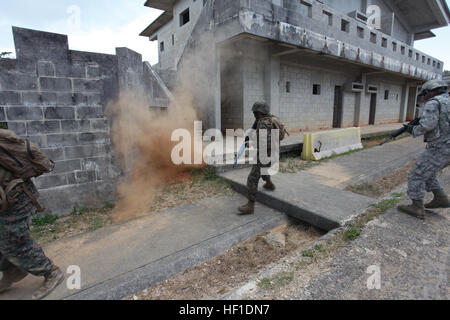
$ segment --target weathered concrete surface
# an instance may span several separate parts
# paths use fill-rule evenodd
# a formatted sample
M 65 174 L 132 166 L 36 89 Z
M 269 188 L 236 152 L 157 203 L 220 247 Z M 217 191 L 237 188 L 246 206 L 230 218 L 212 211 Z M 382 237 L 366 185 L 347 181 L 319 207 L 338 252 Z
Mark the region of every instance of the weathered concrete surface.
M 338 255 L 330 272 L 322 275 L 306 288 L 301 288 L 293 299 L 434 299 L 450 299 L 449 284 L 450 265 L 449 256 L 449 230 L 450 225 L 449 218 L 450 209 L 436 210 L 437 214 L 428 214 L 425 222 L 404 214 L 394 209 L 369 224 L 358 239 Z M 380 266 L 381 278 L 381 290 L 368 290 L 367 283 L 370 274 L 366 273 L 368 267 L 374 265 Z M 450 175 L 447 175 L 447 182 L 450 182 Z
M 449 280 L 450 268 L 449 251 L 450 209 L 437 209 L 435 214 L 427 214 L 426 220 L 422 221 L 404 214 L 393 208 L 384 215 L 369 223 L 358 239 L 337 256 L 330 271 L 321 275 L 305 288 L 300 288 L 292 299 L 434 299 L 450 299 Z M 367 268 L 372 265 L 380 266 L 381 276 L 381 290 L 367 290 L 367 278 L 371 275 L 366 273 Z M 448 168 L 440 180 L 450 194 L 450 170 Z
M 383 176 L 397 169 L 415 158 L 424 147 L 420 139 L 407 138 L 386 145 L 382 147 L 376 147 L 333 159 L 303 172 L 292 174 L 278 174 L 272 178 L 278 189 L 274 192 L 263 191 L 261 184 L 257 197 L 258 201 L 287 214 L 325 230 L 330 230 L 341 226 L 346 221 L 369 206 L 375 200 L 342 190 L 348 185 L 360 183 Z M 225 179 L 230 182 L 235 190 L 245 195 L 247 193 L 246 182 L 250 169 L 246 168 L 219 174 Z
M 56 242 L 44 248 L 47 255 L 66 271 L 67 266 L 76 265 L 81 268 L 81 290 L 69 291 L 63 283 L 48 299 L 119 299 L 144 289 L 190 267 L 213 257 L 255 234 L 277 226 L 285 220 L 285 215 L 262 205 L 257 206 L 255 216 L 237 216 L 237 204 L 245 201 L 241 195 L 203 200 L 177 208 L 164 211 L 123 224 L 109 227 Z M 0 299 L 29 299 L 32 293 L 41 283 L 41 279 L 30 276 L 0 297 Z
M 379 178 L 399 168 L 410 161 L 413 161 L 420 153 L 424 151 L 425 147 L 422 139 L 405 138 L 388 144 L 368 149 L 345 156 L 336 158 L 321 165 L 308 170 L 307 173 L 314 175 L 319 182 L 336 188 L 343 189 L 349 185 L 360 184 L 375 179 Z
M 262 190 L 262 181 L 260 187 L 260 191 L 257 196 L 257 201 L 283 212 L 293 217 L 327 231 L 337 228 L 343 224 L 348 219 L 364 210 L 373 202 L 372 198 L 367 197 L 344 191 L 315 182 L 313 176 L 303 173 L 296 174 L 278 174 L 271 179 L 277 187 L 276 191 L 272 192 Z M 246 194 L 247 190 L 245 186 L 250 169 L 241 169 L 221 174 L 222 177 L 232 184 L 233 188 L 239 193 Z

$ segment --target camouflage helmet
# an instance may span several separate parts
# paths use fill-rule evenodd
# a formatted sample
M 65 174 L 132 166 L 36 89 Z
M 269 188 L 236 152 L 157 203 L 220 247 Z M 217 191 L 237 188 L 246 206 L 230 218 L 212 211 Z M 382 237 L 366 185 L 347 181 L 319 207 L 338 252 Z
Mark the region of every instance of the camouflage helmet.
M 264 102 L 257 102 L 253 105 L 252 110 L 254 112 L 258 112 L 264 115 L 266 115 L 270 114 L 270 108 L 268 104 Z
M 445 81 L 441 80 L 431 80 L 427 82 L 422 86 L 421 91 L 419 95 L 423 96 L 424 95 L 434 90 L 441 88 L 447 90 L 448 90 L 448 85 Z

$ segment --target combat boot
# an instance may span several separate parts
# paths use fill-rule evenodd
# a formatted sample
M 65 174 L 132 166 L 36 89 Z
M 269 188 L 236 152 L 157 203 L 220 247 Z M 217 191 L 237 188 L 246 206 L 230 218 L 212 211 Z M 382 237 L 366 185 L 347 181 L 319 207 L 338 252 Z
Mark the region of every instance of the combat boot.
M 272 182 L 273 181 L 269 180 L 264 184 L 263 188 L 269 191 L 275 191 L 276 187 L 275 186 Z
M 2 272 L 3 274 L 2 278 L 0 281 L 0 293 L 4 292 L 5 291 L 10 288 L 13 284 L 20 281 L 24 279 L 28 274 L 27 272 L 17 267 L 14 266 Z
M 254 214 L 255 204 L 254 202 L 250 201 L 247 203 L 249 204 L 239 207 L 240 215 L 247 215 Z
M 424 207 L 423 200 L 412 200 L 412 205 L 406 206 L 398 206 L 398 210 L 422 220 L 426 219 L 425 218 L 425 211 Z
M 42 285 L 32 296 L 33 300 L 40 300 L 44 298 L 54 291 L 56 287 L 62 283 L 64 279 L 64 274 L 59 267 L 55 266 L 54 266 L 50 272 L 46 275 L 44 276 L 45 278 L 44 282 Z
M 425 205 L 425 208 L 430 209 L 444 208 L 448 208 L 450 207 L 450 203 L 447 194 L 442 190 L 435 190 L 437 191 L 433 191 L 434 197 L 434 199 L 429 203 Z

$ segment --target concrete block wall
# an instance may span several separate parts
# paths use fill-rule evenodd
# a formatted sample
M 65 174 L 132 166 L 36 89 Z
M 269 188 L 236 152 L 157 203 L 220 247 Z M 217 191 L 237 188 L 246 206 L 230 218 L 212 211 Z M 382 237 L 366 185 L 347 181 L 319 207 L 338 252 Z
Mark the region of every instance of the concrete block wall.
M 281 64 L 280 88 L 280 119 L 293 131 L 305 131 L 331 128 L 333 124 L 334 91 L 335 85 L 342 86 L 353 78 L 351 75 L 332 73 L 325 70 L 316 70 L 284 63 Z M 353 126 L 355 102 L 355 93 L 349 92 L 343 92 L 343 127 Z M 320 95 L 313 95 L 313 87 L 314 83 L 320 85 Z M 288 93 L 286 88 L 288 81 L 290 84 L 290 92 Z
M 252 126 L 255 120 L 252 110 L 253 104 L 258 101 L 265 101 L 264 73 L 266 60 L 256 59 L 247 58 L 243 60 L 244 91 L 244 104 L 243 108 L 244 116 L 244 128 L 248 128 Z
M 67 36 L 19 28 L 13 28 L 17 59 L 0 59 L 0 121 L 17 134 L 37 144 L 56 164 L 54 172 L 38 177 L 35 182 L 41 193 L 41 199 L 47 210 L 59 214 L 70 212 L 75 207 L 92 207 L 101 206 L 104 202 L 113 200 L 115 196 L 115 185 L 121 169 L 115 158 L 110 136 L 110 121 L 105 114 L 105 105 L 115 99 L 122 88 L 137 83 L 130 80 L 139 81 L 142 70 L 142 62 L 139 55 L 109 55 L 69 50 Z M 127 49 L 117 51 L 128 53 Z

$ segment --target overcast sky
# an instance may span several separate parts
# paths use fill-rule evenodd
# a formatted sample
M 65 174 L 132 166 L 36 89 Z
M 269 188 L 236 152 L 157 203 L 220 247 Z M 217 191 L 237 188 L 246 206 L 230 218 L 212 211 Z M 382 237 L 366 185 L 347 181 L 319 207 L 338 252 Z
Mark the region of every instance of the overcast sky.
M 143 6 L 145 0 L 9 0 L 0 0 L 1 5 L 0 16 L 0 52 L 7 51 L 14 51 L 11 26 L 15 26 L 65 34 L 69 35 L 69 45 L 71 49 L 96 52 L 109 53 L 114 54 L 116 47 L 127 47 L 141 53 L 146 60 L 153 64 L 157 62 L 157 47 L 155 42 L 151 42 L 139 35 L 150 23 L 160 15 L 161 11 L 148 8 Z M 450 70 L 450 27 L 433 30 L 438 37 L 416 42 L 416 48 L 445 62 L 445 69 Z

